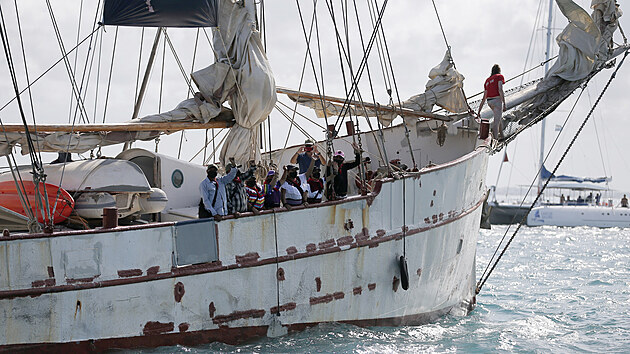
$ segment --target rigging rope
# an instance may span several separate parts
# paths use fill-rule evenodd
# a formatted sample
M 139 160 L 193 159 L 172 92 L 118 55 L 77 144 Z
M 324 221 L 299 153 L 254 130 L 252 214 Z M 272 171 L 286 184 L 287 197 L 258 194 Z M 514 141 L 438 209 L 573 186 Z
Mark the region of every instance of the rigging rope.
M 64 62 L 69 78 L 72 87 L 72 91 L 77 101 L 81 115 L 82 121 L 85 123 L 89 122 L 88 117 L 83 100 L 81 98 L 80 91 L 77 86 L 74 72 L 67 58 L 64 54 L 66 53 L 65 47 L 52 7 L 50 0 L 46 0 L 46 2 L 50 16 L 54 31 L 56 35 L 60 50 L 65 59 L 64 58 Z
M 145 27 L 142 27 L 141 34 L 140 44 L 139 49 L 139 54 L 136 81 L 134 100 L 134 106 L 138 99 L 138 92 L 140 80 L 141 66 L 142 60 L 143 44 L 145 31 Z
M 29 156 L 31 160 L 31 166 L 34 182 L 38 189 L 39 182 L 45 180 L 45 177 L 41 161 L 35 149 L 29 130 L 22 102 L 19 96 L 19 90 L 17 80 L 17 76 L 13 62 L 9 42 L 8 33 L 1 4 L 0 7 L 0 35 L 2 42 L 8 67 L 11 77 L 13 87 L 17 98 L 17 102 L 20 114 L 25 130 L 27 144 L 29 151 Z M 31 210 L 30 204 L 25 196 L 20 196 L 21 202 L 28 215 L 29 232 L 33 233 L 41 230 Z M 18 171 L 18 175 L 22 189 L 20 187 L 13 171 L 13 167 L 11 170 L 15 181 L 18 194 L 26 193 L 26 189 L 24 186 Z M 3 130 L 6 138 L 6 132 L 2 123 Z M 11 155 L 14 159 L 12 152 Z
M 630 50 L 627 50 L 614 72 L 611 75 L 607 83 L 600 94 L 576 133 L 551 173 L 550 177 L 545 182 L 534 201 L 512 235 L 492 266 L 486 274 L 486 270 L 477 284 L 476 291 L 476 295 L 480 292 L 489 277 L 506 251 L 520 229 L 525 222 L 527 216 L 542 195 L 542 194 L 551 180 L 551 178 L 557 171 L 559 167 L 564 160 L 597 106 L 613 80 L 617 74 L 624 62 L 630 52 Z
M 80 43 L 65 54 L 41 74 L 26 87 L 20 91 L 17 95 L 12 98 L 1 107 L 0 106 L 0 111 L 4 110 L 7 107 L 14 101 L 16 100 L 18 95 L 20 95 L 28 90 L 37 82 L 44 76 L 49 72 L 58 64 L 66 58 L 78 48 L 82 44 L 93 35 L 93 33 L 100 29 L 100 24 L 99 28 L 95 29 L 92 33 L 85 37 Z

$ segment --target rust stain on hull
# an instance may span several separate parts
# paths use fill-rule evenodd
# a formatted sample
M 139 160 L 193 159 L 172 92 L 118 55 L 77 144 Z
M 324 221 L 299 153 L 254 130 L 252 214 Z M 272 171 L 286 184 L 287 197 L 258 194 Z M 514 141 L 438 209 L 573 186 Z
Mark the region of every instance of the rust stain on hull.
M 262 318 L 266 312 L 265 310 L 259 310 L 254 309 L 250 310 L 242 311 L 237 311 L 232 313 L 228 315 L 217 316 L 213 318 L 213 323 L 218 325 L 237 320 L 241 319 L 254 318 Z
M 276 306 L 275 306 L 270 309 L 270 313 L 274 314 L 278 314 L 279 312 L 295 310 L 297 306 L 295 302 L 291 302 L 286 304 L 280 305 L 280 307 Z
M 145 324 L 145 325 L 143 329 L 143 334 L 146 335 L 153 335 L 172 332 L 174 331 L 174 324 L 173 322 L 163 323 L 155 321 L 150 321 Z
M 185 293 L 185 291 L 184 284 L 181 282 L 179 282 L 175 285 L 174 290 L 174 295 L 175 301 L 179 303 L 182 299 Z
M 141 269 L 130 269 L 126 270 L 118 270 L 117 273 L 119 277 L 128 277 L 141 276 L 143 273 Z

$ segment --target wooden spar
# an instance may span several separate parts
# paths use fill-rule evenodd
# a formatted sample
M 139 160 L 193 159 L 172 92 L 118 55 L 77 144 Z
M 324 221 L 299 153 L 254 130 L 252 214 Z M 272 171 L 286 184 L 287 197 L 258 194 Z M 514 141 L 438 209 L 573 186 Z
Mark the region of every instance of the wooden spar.
M 448 116 L 413 110 L 405 108 L 377 105 L 365 102 L 350 100 L 346 100 L 342 98 L 327 96 L 321 96 L 317 94 L 296 91 L 281 87 L 276 87 L 276 92 L 285 95 L 316 100 L 322 100 L 335 103 L 344 104 L 346 103 L 358 107 L 364 107 L 368 109 L 383 112 L 392 112 L 402 116 L 406 116 L 424 118 L 449 122 L 453 119 Z
M 37 126 L 29 125 L 28 128 L 33 131 L 36 127 L 38 133 L 61 132 L 104 132 L 127 131 L 175 131 L 195 129 L 229 128 L 234 124 L 230 121 L 211 121 L 207 123 L 191 122 L 175 122 L 153 123 L 128 123 L 106 124 L 88 124 L 72 126 L 73 125 L 44 125 L 38 124 Z M 24 124 L 5 124 L 0 128 L 0 132 L 25 132 Z

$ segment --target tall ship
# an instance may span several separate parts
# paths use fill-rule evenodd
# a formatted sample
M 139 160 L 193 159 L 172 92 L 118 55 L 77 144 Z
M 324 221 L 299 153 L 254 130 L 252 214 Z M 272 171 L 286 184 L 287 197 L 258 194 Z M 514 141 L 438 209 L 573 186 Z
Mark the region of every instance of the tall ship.
M 345 76 L 329 79 L 347 82 L 346 97 L 332 97 L 322 90 L 322 80 L 316 93 L 276 86 L 261 34 L 264 2 L 223 0 L 183 1 L 105 0 L 97 12 L 93 36 L 118 26 L 157 27 L 154 45 L 144 79 L 148 79 L 159 41 L 170 43 L 166 27 L 211 28 L 215 63 L 190 75 L 190 95 L 173 110 L 140 117 L 136 109 L 132 120 L 120 123 L 29 124 L 25 118 L 28 91 L 15 80 L 13 61 L 21 40 L 8 37 L 4 19 L 1 34 L 23 124 L 1 122 L 0 152 L 9 162 L 9 169 L 0 175 L 0 222 L 4 231 L 0 240 L 0 350 L 100 351 L 115 348 L 133 348 L 198 344 L 212 342 L 236 343 L 262 336 L 279 336 L 330 321 L 365 326 L 422 325 L 448 313 L 467 314 L 475 308 L 477 287 L 475 271 L 478 233 L 488 192 L 486 181 L 487 160 L 521 132 L 541 121 L 574 91 L 599 72 L 614 67 L 616 56 L 628 53 L 628 45 L 613 47 L 611 39 L 617 19 L 597 15 L 605 9 L 618 9 L 614 0 L 600 2 L 593 17 L 570 0 L 556 1 L 570 23 L 559 38 L 560 55 L 545 78 L 507 90 L 503 137 L 500 141 L 489 134 L 490 109 L 474 114 L 481 101 L 467 98 L 449 46 L 442 62 L 430 70 L 425 91 L 403 101 L 391 85 L 389 103 L 374 102 L 369 91 L 360 90 L 362 80 L 368 80 L 368 57 L 382 57 L 384 69 L 392 73 L 382 25 L 388 1 L 370 3 L 361 39 L 363 57 L 351 61 L 341 24 L 335 35 Z M 211 149 L 207 162 L 216 161 L 221 175 L 245 165 L 260 180 L 280 172 L 304 146 L 289 146 L 279 149 L 264 146 L 271 133 L 267 124 L 270 113 L 279 106 L 279 94 L 324 123 L 325 138 L 308 143 L 326 157 L 322 171 L 332 167 L 334 155 L 359 159 L 345 196 L 330 194 L 320 202 L 235 213 L 214 218 L 198 218 L 200 198 L 199 184 L 206 176 L 207 167 L 129 145 L 136 140 L 155 140 L 163 133 L 189 129 L 225 129 L 224 141 Z M 304 25 L 297 36 L 304 37 L 308 47 L 303 66 L 318 76 L 314 26 Z M 127 148 L 115 156 L 70 161 L 69 154 L 83 153 L 118 144 Z M 76 116 L 90 115 L 83 105 L 82 81 L 73 75 Z M 17 166 L 13 154 L 18 149 L 31 158 L 31 165 Z M 40 152 L 60 152 L 55 164 L 42 164 Z M 136 108 L 141 105 L 145 80 L 137 88 Z M 9 5 L 1 4 L 3 14 Z

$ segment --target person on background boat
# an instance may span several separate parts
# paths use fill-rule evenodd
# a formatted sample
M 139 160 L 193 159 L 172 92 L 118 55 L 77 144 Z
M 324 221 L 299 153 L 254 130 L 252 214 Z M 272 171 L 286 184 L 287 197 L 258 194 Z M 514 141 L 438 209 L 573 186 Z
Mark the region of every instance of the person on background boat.
M 265 179 L 262 187 L 265 198 L 265 209 L 272 209 L 280 206 L 281 198 L 281 194 L 280 190 L 281 186 L 286 178 L 286 169 L 284 172 L 282 177 L 280 181 L 278 181 L 278 176 L 276 170 L 270 170 L 267 175 Z
M 294 206 L 298 206 L 303 204 L 306 200 L 306 193 L 303 188 L 298 177 L 298 168 L 293 165 L 288 165 L 284 167 L 287 172 L 286 180 L 281 187 L 281 200 L 283 205 L 289 210 Z
M 327 184 L 332 182 L 332 190 L 329 189 L 328 200 L 342 199 L 346 198 L 348 186 L 348 171 L 358 166 L 361 162 L 361 152 L 358 146 L 354 142 L 352 145 L 355 153 L 355 160 L 347 163 L 345 161 L 345 154 L 340 150 L 336 151 L 333 156 L 333 162 L 327 167 L 326 180 Z
M 312 160 L 316 161 L 315 162 L 315 167 L 319 167 L 326 162 L 322 154 L 318 150 L 316 145 L 315 147 L 313 140 L 307 139 L 304 144 L 292 157 L 290 161 L 293 164 L 298 164 L 299 168 L 299 174 L 306 173 Z
M 597 193 L 597 196 L 596 194 L 595 199 L 596 205 L 600 205 L 601 193 Z
M 560 200 L 560 204 L 565 204 L 566 202 L 566 200 L 564 194 L 561 194 Z
M 591 191 L 588 196 L 586 198 L 586 203 L 591 204 L 593 203 L 593 194 Z
M 256 183 L 256 179 L 253 174 L 245 183 L 245 190 L 248 196 L 248 210 L 251 210 L 254 214 L 258 214 L 263 208 L 265 203 L 265 196 L 262 188 Z
M 485 81 L 484 88 L 484 94 L 480 105 L 477 114 L 479 117 L 483 106 L 487 99 L 488 104 L 494 115 L 494 120 L 492 126 L 492 133 L 494 138 L 499 140 L 503 139 L 502 113 L 507 110 L 503 88 L 503 84 L 506 82 L 502 74 L 501 76 L 501 67 L 496 63 L 491 70 L 491 76 Z
M 227 203 L 226 184 L 232 181 L 235 177 L 237 172 L 236 168 L 232 169 L 227 175 L 217 178 L 218 172 L 218 167 L 213 164 L 209 164 L 206 170 L 207 174 L 207 178 L 203 180 L 199 186 L 199 190 L 201 197 L 199 205 L 199 218 L 207 218 L 214 217 L 218 222 L 222 216 L 227 215 Z
M 628 200 L 626 196 L 626 194 L 624 194 L 622 199 L 621 200 L 621 207 L 627 208 L 629 207 Z
M 237 170 L 235 178 L 225 185 L 227 196 L 227 213 L 236 215 L 248 211 L 248 197 L 243 181 L 249 179 L 254 173 L 256 169 L 255 161 L 250 161 L 249 169 L 244 173 L 242 173 L 235 164 L 233 159 L 231 159 L 231 164 L 225 167 L 228 174 L 232 168 Z

